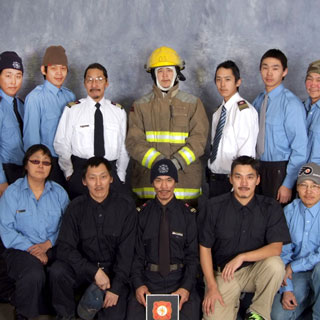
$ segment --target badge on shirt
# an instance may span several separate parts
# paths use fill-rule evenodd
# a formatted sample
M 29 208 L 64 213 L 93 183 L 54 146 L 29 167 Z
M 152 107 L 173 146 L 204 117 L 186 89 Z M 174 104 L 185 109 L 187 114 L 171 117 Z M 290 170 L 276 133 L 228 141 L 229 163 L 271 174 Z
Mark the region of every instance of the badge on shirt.
M 27 211 L 24 209 L 19 209 L 21 210 L 16 210 L 16 213 L 23 213 Z
M 183 233 L 173 231 L 172 234 L 173 235 L 181 237 L 183 237 Z
M 237 102 L 240 111 L 245 110 L 243 109 L 249 108 L 249 107 L 245 100 L 240 100 L 242 101 L 238 101 L 238 104 Z
M 85 124 L 87 125 L 80 125 L 80 128 L 84 128 L 89 127 L 89 124 Z

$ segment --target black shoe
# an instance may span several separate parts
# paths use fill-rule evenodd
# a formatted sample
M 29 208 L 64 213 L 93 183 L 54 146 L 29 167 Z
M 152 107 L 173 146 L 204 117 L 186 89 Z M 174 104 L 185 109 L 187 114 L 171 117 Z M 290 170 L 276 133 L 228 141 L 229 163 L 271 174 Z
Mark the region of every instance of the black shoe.
M 16 313 L 15 316 L 15 320 L 28 320 L 28 318 L 18 313 Z

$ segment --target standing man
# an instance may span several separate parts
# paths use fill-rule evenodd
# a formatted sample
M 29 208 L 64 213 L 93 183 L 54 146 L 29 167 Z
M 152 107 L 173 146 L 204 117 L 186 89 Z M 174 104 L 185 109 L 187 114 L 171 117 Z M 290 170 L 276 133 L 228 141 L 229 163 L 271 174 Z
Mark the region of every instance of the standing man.
M 259 195 L 255 195 L 255 189 L 261 180 L 258 171 L 258 161 L 248 156 L 242 156 L 235 159 L 232 163 L 230 181 L 234 191 L 208 200 L 204 212 L 200 214 L 199 232 L 200 246 L 200 260 L 205 279 L 206 288 L 203 304 L 204 320 L 222 320 L 226 319 L 235 320 L 239 307 L 239 299 L 241 292 L 254 292 L 254 297 L 246 315 L 245 319 L 270 320 L 270 314 L 274 296 L 280 287 L 284 274 L 284 266 L 279 256 L 282 248 L 282 243 L 290 243 L 290 238 L 282 208 L 274 199 Z
M 132 268 L 132 281 L 135 292 L 129 300 L 127 320 L 145 320 L 146 295 L 151 293 L 170 294 L 178 294 L 180 298 L 180 319 L 184 320 L 188 319 L 197 320 L 200 316 L 200 300 L 195 289 L 196 276 L 198 263 L 198 248 L 196 218 L 194 210 L 182 201 L 176 199 L 174 192 L 178 178 L 177 169 L 170 159 L 161 159 L 151 169 L 150 181 L 156 192 L 156 198 L 149 201 L 139 208 L 137 238 L 136 242 L 134 260 Z
M 259 114 L 259 132 L 257 142 L 257 155 L 261 161 L 261 176 L 260 193 L 266 196 L 272 197 L 276 199 L 282 204 L 289 202 L 292 197 L 292 189 L 294 186 L 300 166 L 307 161 L 307 148 L 308 140 L 306 126 L 306 115 L 301 101 L 290 91 L 283 86 L 282 82 L 288 72 L 287 65 L 287 59 L 283 52 L 277 49 L 269 49 L 262 57 L 260 63 L 260 71 L 262 79 L 265 85 L 265 90 L 254 100 L 253 104 Z
M 0 54 L 0 160 L 2 164 L 0 167 L 0 197 L 9 184 L 13 183 L 17 179 L 22 177 L 22 162 L 24 154 L 22 139 L 23 121 L 22 123 L 24 102 L 16 96 L 21 87 L 23 78 L 23 67 L 21 58 L 14 52 L 7 51 Z
M 293 320 L 299 318 L 305 309 L 312 305 L 312 319 L 320 319 L 320 212 L 320 166 L 314 163 L 307 163 L 301 169 L 298 176 L 297 185 L 297 191 L 300 199 L 296 199 L 284 208 L 287 223 L 289 227 L 292 243 L 284 246 L 282 250 L 281 257 L 286 267 L 286 271 L 280 291 L 275 297 L 272 310 L 272 320 L 279 320 L 288 319 Z
M 43 85 L 39 85 L 27 95 L 25 103 L 24 126 L 24 134 L 23 138 L 24 144 L 24 149 L 27 150 L 31 145 L 38 144 L 44 144 L 49 148 L 53 156 L 51 179 L 56 182 L 65 187 L 66 183 L 61 170 L 58 164 L 58 157 L 53 147 L 53 142 L 57 128 L 64 106 L 71 101 L 75 101 L 75 95 L 68 89 L 63 86 L 65 80 L 68 72 L 68 62 L 65 50 L 62 46 L 49 46 L 46 50 L 41 67 L 41 71 L 45 80 Z
M 134 247 L 136 228 L 136 210 L 133 202 L 129 197 L 109 191 L 113 179 L 111 165 L 104 157 L 94 157 L 87 160 L 83 173 L 83 183 L 88 189 L 88 193 L 72 201 L 66 211 L 61 227 L 57 242 L 58 247 L 57 255 L 58 259 L 52 266 L 50 270 L 50 283 L 52 291 L 52 303 L 58 315 L 58 319 L 68 320 L 75 316 L 75 305 L 74 290 L 80 286 L 95 283 L 105 294 L 103 306 L 98 315 L 99 319 L 118 320 L 125 320 L 129 276 Z
M 84 85 L 88 94 L 87 98 L 71 103 L 65 107 L 64 111 L 59 124 L 54 142 L 54 147 L 56 152 L 59 156 L 59 163 L 68 182 L 70 197 L 72 198 L 85 192 L 86 188 L 81 184 L 82 176 L 82 169 L 87 160 L 93 156 L 98 156 L 103 157 L 110 161 L 113 171 L 113 180 L 114 188 L 119 191 L 125 191 L 124 185 L 127 167 L 129 159 L 125 146 L 125 140 L 127 127 L 126 112 L 120 105 L 112 102 L 104 98 L 104 93 L 109 84 L 107 71 L 104 66 L 98 63 L 93 63 L 86 68 L 84 75 Z
M 22 164 L 24 153 L 22 139 L 23 119 L 23 101 L 16 96 L 21 87 L 23 78 L 23 66 L 21 58 L 14 52 L 5 51 L 0 54 L 0 198 L 9 185 L 22 176 L 23 169 Z M 13 289 L 7 274 L 6 265 L 1 255 L 5 249 L 0 238 L 0 300 L 7 301 Z
M 212 131 L 211 152 L 208 164 L 207 176 L 209 184 L 209 198 L 231 191 L 232 186 L 229 181 L 230 170 L 233 159 L 239 156 L 244 155 L 255 157 L 256 144 L 259 127 L 257 112 L 253 106 L 239 95 L 238 91 L 241 84 L 240 71 L 236 64 L 232 61 L 228 60 L 218 65 L 215 75 L 215 83 L 220 94 L 223 98 L 222 104 L 213 115 L 212 122 Z
M 308 68 L 305 83 L 306 89 L 308 93 L 309 97 L 304 103 L 307 114 L 308 142 L 308 162 L 314 162 L 320 165 L 320 106 L 320 59 L 311 63 Z
M 196 201 L 201 192 L 202 172 L 201 164 L 199 157 L 203 155 L 207 140 L 208 130 L 208 119 L 202 103 L 200 99 L 189 94 L 179 90 L 179 79 L 184 82 L 185 78 L 180 71 L 184 69 L 184 63 L 175 50 L 168 47 L 161 47 L 153 51 L 147 62 L 147 72 L 151 73 L 154 84 L 152 91 L 133 103 L 129 117 L 129 129 L 126 144 L 129 153 L 133 160 L 131 184 L 137 196 L 142 199 L 153 198 L 155 194 L 154 190 L 149 181 L 150 170 L 157 161 L 166 158 L 172 160 L 178 171 L 179 182 L 175 191 L 175 196 L 179 199 Z

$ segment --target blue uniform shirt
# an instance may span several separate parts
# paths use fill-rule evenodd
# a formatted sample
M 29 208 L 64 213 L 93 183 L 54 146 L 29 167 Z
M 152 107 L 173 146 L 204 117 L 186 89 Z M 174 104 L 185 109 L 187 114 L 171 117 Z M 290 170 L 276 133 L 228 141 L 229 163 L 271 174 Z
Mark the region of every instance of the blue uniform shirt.
M 2 167 L 2 163 L 11 163 L 19 165 L 22 165 L 22 161 L 24 156 L 23 144 L 19 124 L 13 109 L 13 97 L 6 95 L 0 88 L 0 160 L 1 164 L 0 177 L 0 183 L 6 182 L 6 178 Z M 23 102 L 17 98 L 18 111 L 23 119 Z
M 68 89 L 64 87 L 58 88 L 46 80 L 43 85 L 39 85 L 27 95 L 25 102 L 24 125 L 23 142 L 24 140 L 24 149 L 27 150 L 31 145 L 40 143 L 46 145 L 50 150 L 53 156 L 57 157 L 53 147 L 53 143 L 57 127 L 64 107 L 70 102 L 75 100 L 75 95 Z
M 19 179 L 8 187 L 4 194 L 0 199 L 0 235 L 5 247 L 26 251 L 30 246 L 50 240 L 53 246 L 55 243 L 59 229 L 62 216 L 69 201 L 66 191 L 58 184 L 52 181 L 45 182 L 45 188 L 39 200 L 36 199 L 32 191 L 29 187 L 27 177 Z
M 287 188 L 292 189 L 295 183 L 300 167 L 307 161 L 307 147 L 308 141 L 306 125 L 306 114 L 302 102 L 290 91 L 281 84 L 269 93 L 268 105 L 266 115 L 265 140 L 265 149 L 260 159 L 263 161 L 288 161 L 286 176 L 282 184 Z M 260 109 L 266 92 L 262 92 L 254 101 L 253 104 L 260 116 Z
M 311 105 L 311 101 L 310 96 L 304 103 L 307 114 L 308 141 L 308 160 L 305 162 L 312 162 L 316 163 L 320 166 L 320 99 L 315 103 Z
M 292 272 L 300 272 L 312 270 L 316 264 L 320 262 L 320 202 L 310 208 L 305 207 L 300 199 L 296 199 L 284 208 L 286 220 L 289 228 L 292 243 L 283 246 L 282 250 L 281 257 L 285 265 L 291 263 Z M 280 292 L 287 291 L 293 291 L 292 283 L 291 279 L 287 279 L 287 286 L 280 289 Z

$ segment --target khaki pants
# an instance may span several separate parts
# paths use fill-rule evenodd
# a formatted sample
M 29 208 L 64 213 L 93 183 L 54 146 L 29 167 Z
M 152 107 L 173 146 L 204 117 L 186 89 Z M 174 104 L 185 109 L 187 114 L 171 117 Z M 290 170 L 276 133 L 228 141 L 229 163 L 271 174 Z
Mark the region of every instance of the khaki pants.
M 270 315 L 274 297 L 281 285 L 285 272 L 284 265 L 280 257 L 276 256 L 277 257 L 270 257 L 264 260 L 260 261 L 236 271 L 234 275 L 234 279 L 229 282 L 224 281 L 221 276 L 221 272 L 215 272 L 215 278 L 221 295 L 225 304 L 224 308 L 217 300 L 215 304 L 214 313 L 209 315 L 203 314 L 203 320 L 234 320 L 236 319 L 239 307 L 239 299 L 241 292 L 255 292 L 250 307 L 250 311 L 255 312 L 262 316 L 265 320 L 271 320 Z

